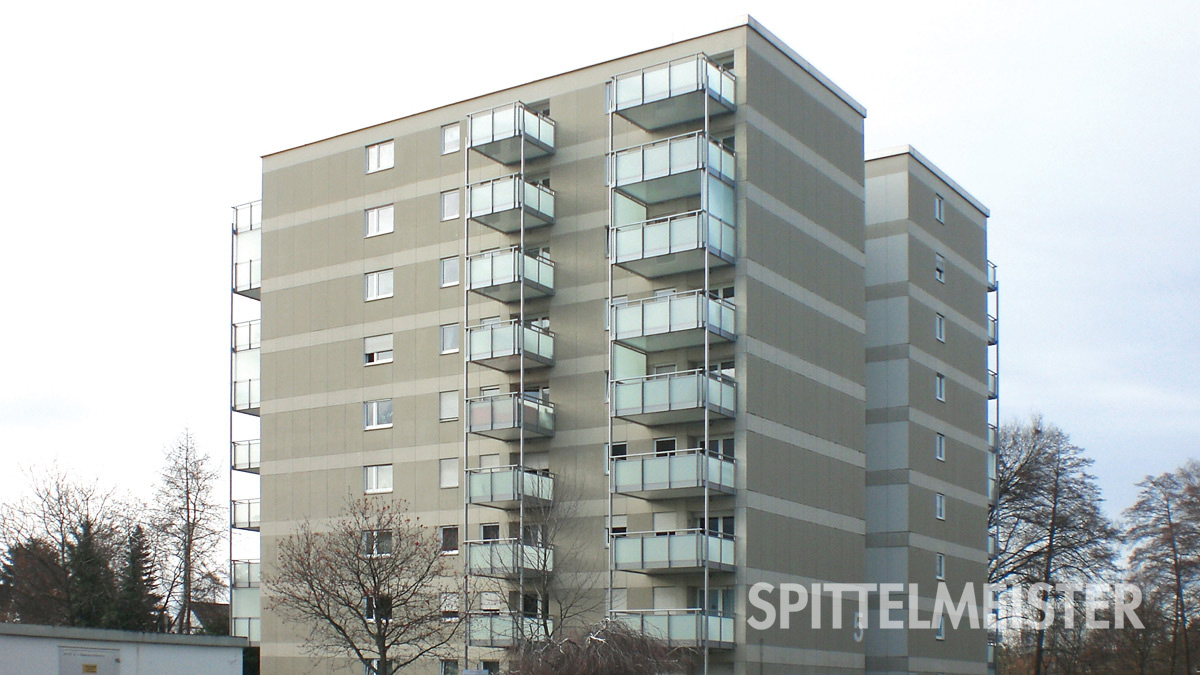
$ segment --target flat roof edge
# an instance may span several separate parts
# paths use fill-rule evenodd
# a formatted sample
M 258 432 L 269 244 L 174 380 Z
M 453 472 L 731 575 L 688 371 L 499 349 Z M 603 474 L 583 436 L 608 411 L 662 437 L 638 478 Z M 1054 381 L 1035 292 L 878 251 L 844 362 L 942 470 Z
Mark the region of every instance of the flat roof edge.
M 862 117 L 868 117 L 866 108 L 804 58 L 792 48 L 750 15 L 744 15 L 744 22 L 736 25 L 747 25 L 778 49 L 801 68 L 817 80 Z
M 116 642 L 150 644 L 179 645 L 206 647 L 241 648 L 248 646 L 249 642 L 246 638 L 229 636 L 159 633 L 146 633 L 108 629 L 11 623 L 0 623 L 0 636 L 9 635 L 14 636 L 102 642 Z
M 987 217 L 991 216 L 989 208 L 968 192 L 964 188 L 911 145 L 903 145 L 890 148 L 866 152 L 865 160 L 869 161 L 907 154 L 924 166 Z

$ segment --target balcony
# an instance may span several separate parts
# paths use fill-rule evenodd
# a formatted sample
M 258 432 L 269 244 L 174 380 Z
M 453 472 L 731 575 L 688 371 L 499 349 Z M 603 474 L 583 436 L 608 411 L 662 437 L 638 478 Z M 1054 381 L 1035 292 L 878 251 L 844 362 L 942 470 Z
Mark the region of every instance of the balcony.
M 248 500 L 234 500 L 231 505 L 231 526 L 236 529 L 259 531 L 261 519 L 260 510 L 261 502 L 258 498 Z
M 707 113 L 714 115 L 734 111 L 736 82 L 734 75 L 720 67 L 701 54 L 615 76 L 608 89 L 608 112 L 615 112 L 643 129 L 653 130 L 702 119 L 705 115 L 707 98 Z
M 554 631 L 552 623 L 549 619 L 512 613 L 480 613 L 469 616 L 468 641 L 473 646 L 504 648 L 514 646 L 523 641 L 536 639 Z
M 467 257 L 468 289 L 481 295 L 506 303 L 519 301 L 523 287 L 526 300 L 551 296 L 554 292 L 554 263 L 544 257 L 535 257 L 522 252 L 518 246 L 500 249 L 475 254 Z
M 612 416 L 646 425 L 654 425 L 704 421 L 706 409 L 716 416 L 733 418 L 736 408 L 736 383 L 731 379 L 716 373 L 695 370 L 652 375 L 613 382 L 613 395 Z
M 235 637 L 240 637 L 247 638 L 251 644 L 258 644 L 261 640 L 261 618 L 257 617 L 245 617 L 233 616 L 231 626 L 231 635 Z
M 993 262 L 987 260 L 987 290 L 990 292 L 994 292 L 998 290 L 997 268 Z
M 261 320 L 254 320 L 245 322 L 237 323 L 232 325 L 231 343 L 233 352 L 243 352 L 261 348 Z
M 707 331 L 711 341 L 732 342 L 736 338 L 734 305 L 726 300 L 709 297 L 702 289 L 646 298 L 612 306 L 611 331 L 615 341 L 645 352 L 661 351 L 703 345 Z
M 673 647 L 697 647 L 706 646 L 713 649 L 734 649 L 734 616 L 700 609 L 684 609 L 670 610 L 656 609 L 652 610 L 622 610 L 612 612 L 613 618 L 624 623 L 633 629 L 661 640 Z
M 994 400 L 998 398 L 998 375 L 995 371 L 989 370 L 987 377 L 987 396 L 989 400 Z
M 258 560 L 232 560 L 232 584 L 234 588 L 256 588 L 260 586 L 261 580 L 261 562 Z
M 523 499 L 527 505 L 546 506 L 553 501 L 554 476 L 550 473 L 517 466 L 476 468 L 467 469 L 468 499 L 471 504 L 490 506 L 505 509 L 517 508 Z
M 997 426 L 992 424 L 988 424 L 987 435 L 987 446 L 988 450 L 994 452 L 997 450 L 999 441 L 999 431 Z
M 715 495 L 735 493 L 735 463 L 732 458 L 712 453 L 706 453 L 701 449 L 687 449 L 664 455 L 653 453 L 626 456 L 612 463 L 613 488 L 616 493 L 646 499 L 685 498 L 701 496 L 707 492 Z
M 611 263 L 646 278 L 655 278 L 663 276 L 703 270 L 707 262 L 710 268 L 734 263 L 736 254 L 736 227 L 704 211 L 694 211 L 683 214 L 620 226 L 611 231 Z
M 734 550 L 734 541 L 731 536 L 698 529 L 664 533 L 645 532 L 617 535 L 613 537 L 613 549 L 614 565 L 617 570 L 650 573 L 690 573 L 699 572 L 706 568 L 713 571 L 724 572 L 732 571 L 735 565 Z
M 496 439 L 509 441 L 518 439 L 522 436 L 548 438 L 555 434 L 554 407 L 552 403 L 538 399 L 529 395 L 512 392 L 467 398 L 467 428 L 468 432 Z
M 553 548 L 521 543 L 518 539 L 503 540 L 472 541 L 466 542 L 468 555 L 467 568 L 470 573 L 481 576 L 510 579 L 518 578 L 522 573 L 529 575 L 546 574 L 553 571 L 554 553 Z
M 528 110 L 523 103 L 517 102 L 469 115 L 469 148 L 505 165 L 518 164 L 523 157 L 528 161 L 555 153 L 555 122 L 548 117 Z
M 529 369 L 554 365 L 554 334 L 539 327 L 524 325 L 515 319 L 506 322 L 483 324 L 467 328 L 468 361 L 510 373 L 522 368 Z
M 475 184 L 468 187 L 469 218 L 502 233 L 519 233 L 523 223 L 526 230 L 553 224 L 555 219 L 555 193 L 547 187 L 525 181 L 521 175 L 517 174 Z
M 261 277 L 261 233 L 262 203 L 259 201 L 234 207 L 234 221 L 232 225 L 234 260 L 232 286 L 233 292 L 256 300 L 260 299 Z
M 256 379 L 236 381 L 232 384 L 233 401 L 233 411 L 257 416 L 260 412 L 261 398 L 261 379 Z
M 994 346 L 998 344 L 998 321 L 996 317 L 988 314 L 987 319 L 987 344 L 990 346 Z
M 261 445 L 259 440 L 250 440 L 246 441 L 235 441 L 231 443 L 231 469 L 256 474 L 260 473 L 261 459 Z
M 708 173 L 731 185 L 735 178 L 735 157 L 733 152 L 718 142 L 710 139 L 701 131 L 687 134 L 618 151 L 611 154 L 609 172 L 611 185 L 623 194 L 644 204 L 654 204 L 681 198 L 701 196 L 704 187 L 704 175 Z

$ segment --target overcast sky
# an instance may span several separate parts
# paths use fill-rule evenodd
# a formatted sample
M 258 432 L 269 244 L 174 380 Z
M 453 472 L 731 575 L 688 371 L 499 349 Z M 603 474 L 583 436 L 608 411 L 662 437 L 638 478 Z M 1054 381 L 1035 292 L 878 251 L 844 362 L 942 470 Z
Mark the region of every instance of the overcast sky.
M 1091 453 L 1112 514 L 1132 502 L 1135 480 L 1200 456 L 1200 319 L 1200 169 L 1200 3 L 1192 1 L 1118 2 L 713 2 L 382 3 L 224 2 L 202 3 L 14 3 L 6 9 L 0 39 L 3 60 L 0 159 L 4 228 L 0 248 L 4 327 L 0 344 L 0 501 L 21 491 L 23 469 L 50 463 L 149 496 L 166 446 L 186 426 L 222 468 L 228 464 L 229 206 L 260 197 L 260 155 L 722 27 L 747 11 L 867 107 L 866 149 L 912 144 L 990 208 L 990 256 L 1000 267 L 1003 419 L 1041 411 Z

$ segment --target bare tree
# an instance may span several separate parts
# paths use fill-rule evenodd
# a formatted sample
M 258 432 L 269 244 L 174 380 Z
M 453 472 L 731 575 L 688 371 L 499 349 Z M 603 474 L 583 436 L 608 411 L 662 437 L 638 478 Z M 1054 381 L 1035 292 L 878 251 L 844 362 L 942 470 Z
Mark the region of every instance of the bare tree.
M 299 624 L 306 632 L 304 646 L 313 655 L 347 655 L 360 661 L 372 674 L 389 675 L 425 656 L 438 654 L 450 643 L 460 623 L 443 615 L 445 591 L 456 588 L 436 531 L 412 516 L 403 502 L 363 499 L 349 501 L 339 516 L 319 532 L 308 520 L 279 544 L 275 571 L 264 578 L 270 606 L 288 621 Z
M 156 533 L 151 542 L 157 549 L 164 594 L 176 611 L 170 626 L 171 632 L 192 633 L 192 604 L 208 590 L 202 580 L 220 575 L 215 555 L 223 537 L 223 513 L 213 495 L 213 489 L 219 473 L 210 466 L 210 458 L 199 451 L 193 435 L 186 428 L 166 451 L 152 530 Z
M 672 647 L 617 621 L 606 620 L 600 623 L 562 631 L 551 638 L 537 642 L 526 642 L 514 653 L 507 672 L 511 675 L 640 675 L 648 673 L 682 672 L 696 661 L 697 652 L 693 649 Z

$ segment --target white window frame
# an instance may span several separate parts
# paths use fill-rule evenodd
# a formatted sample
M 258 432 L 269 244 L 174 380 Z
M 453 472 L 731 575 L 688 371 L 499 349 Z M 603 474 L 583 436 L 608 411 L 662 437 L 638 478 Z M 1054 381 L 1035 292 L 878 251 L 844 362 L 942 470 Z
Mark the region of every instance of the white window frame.
M 392 419 L 393 413 L 393 403 L 392 399 L 378 399 L 376 400 L 364 401 L 363 405 L 364 417 L 364 430 L 370 430 L 391 428 L 393 425 Z
M 393 203 L 369 209 L 364 212 L 365 226 L 365 230 L 364 238 L 369 238 L 394 232 L 394 215 L 395 211 Z
M 364 338 L 364 366 L 372 366 L 392 363 L 394 356 L 394 335 L 389 333 L 384 335 L 370 336 Z
M 456 488 L 460 487 L 459 469 L 458 458 L 443 458 L 439 460 L 439 488 L 443 489 Z
M 394 548 L 394 533 L 390 530 L 363 530 L 363 548 L 364 554 L 370 557 L 383 557 L 390 556 Z M 386 542 L 386 546 L 380 547 L 381 542 Z
M 940 313 L 935 313 L 935 338 L 940 342 L 945 343 L 946 327 L 946 319 L 944 315 Z
M 452 324 L 444 324 L 439 327 L 439 344 L 440 354 L 448 354 L 459 353 L 461 346 L 461 341 L 459 325 L 457 322 Z
M 363 466 L 364 494 L 372 494 L 389 493 L 393 491 L 393 464 Z
M 945 574 L 946 564 L 945 555 L 942 553 L 935 553 L 935 579 L 940 580 L 945 580 Z
M 441 126 L 441 155 L 451 154 L 457 152 L 461 149 L 461 124 L 458 122 Z
M 946 400 L 946 378 L 944 374 L 936 373 L 935 376 L 935 397 L 938 401 L 945 402 Z
M 447 391 L 439 392 L 439 422 L 453 421 L 459 419 L 459 399 L 458 390 L 453 391 Z M 452 416 L 447 416 L 449 411 L 448 406 L 452 406 L 453 410 Z
M 935 279 L 939 282 L 944 284 L 946 277 L 946 259 L 941 253 L 935 253 Z
M 946 461 L 946 438 L 944 434 L 940 433 L 935 433 L 935 459 L 943 462 Z
M 394 168 L 394 139 L 382 142 L 373 144 L 366 146 L 366 173 L 370 174 L 376 172 Z
M 440 195 L 440 218 L 442 221 L 455 220 L 461 216 L 461 202 L 460 191 L 457 189 L 441 192 Z
M 440 287 L 445 288 L 459 285 L 461 282 L 461 268 L 459 256 L 451 256 L 453 257 L 442 258 L 439 262 L 439 271 Z M 452 270 L 452 279 L 448 279 L 449 275 Z
M 387 269 L 366 273 L 364 276 L 364 301 L 367 302 L 394 297 L 394 269 Z
M 945 205 L 943 196 L 939 194 L 935 194 L 934 205 L 934 217 L 938 222 L 943 224 L 945 223 L 944 212 Z
M 439 675 L 460 675 L 459 662 L 455 659 L 441 659 L 439 662 Z M 452 668 L 448 668 L 448 666 L 452 666 Z
M 945 521 L 946 519 L 946 496 L 942 493 L 935 493 L 935 516 L 938 520 Z

